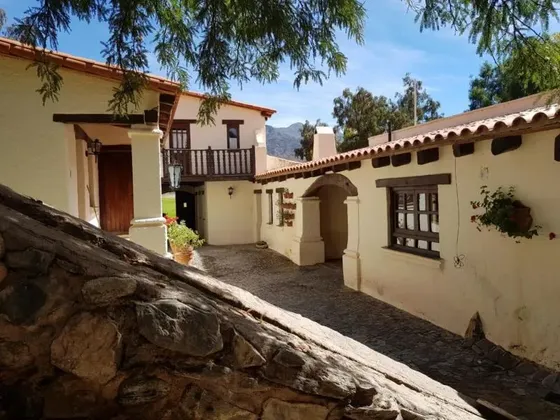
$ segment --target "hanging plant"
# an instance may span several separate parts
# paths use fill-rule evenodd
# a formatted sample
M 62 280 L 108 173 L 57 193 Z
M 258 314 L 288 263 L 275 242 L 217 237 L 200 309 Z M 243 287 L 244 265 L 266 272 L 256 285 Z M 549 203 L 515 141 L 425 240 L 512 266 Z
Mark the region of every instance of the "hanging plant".
M 284 197 L 284 198 L 288 199 L 292 199 L 293 197 L 293 192 L 285 191 L 283 195 Z
M 531 209 L 523 204 L 514 197 L 514 187 L 510 187 L 506 192 L 500 186 L 495 192 L 490 192 L 486 186 L 481 186 L 482 201 L 470 201 L 473 209 L 483 209 L 485 213 L 471 216 L 471 222 L 476 223 L 479 231 L 484 227 L 489 229 L 494 228 L 504 234 L 517 240 L 524 238 L 530 239 L 534 236 L 538 236 L 541 226 L 537 225 L 533 226 L 533 219 L 531 215 Z M 548 236 L 553 239 L 552 235 Z
M 291 212 L 284 211 L 283 214 L 283 219 L 286 220 L 293 220 L 295 218 L 295 214 Z

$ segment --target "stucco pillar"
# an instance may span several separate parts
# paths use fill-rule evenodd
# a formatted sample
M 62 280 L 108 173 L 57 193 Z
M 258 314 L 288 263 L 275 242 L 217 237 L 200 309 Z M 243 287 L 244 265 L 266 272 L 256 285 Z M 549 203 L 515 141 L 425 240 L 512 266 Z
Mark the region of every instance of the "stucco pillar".
M 254 194 L 254 208 L 255 222 L 253 226 L 253 234 L 254 242 L 259 242 L 261 239 L 262 212 L 262 190 L 256 190 Z
M 344 201 L 347 206 L 348 228 L 348 238 L 347 247 L 344 251 L 343 258 L 343 268 L 344 284 L 348 287 L 356 290 L 360 290 L 361 284 L 361 278 L 360 259 L 358 250 L 359 248 L 359 198 L 356 196 L 350 196 Z
M 154 126 L 141 125 L 132 127 L 128 134 L 131 139 L 132 153 L 133 179 L 134 209 L 134 218 L 131 222 L 129 233 L 131 240 L 151 250 L 163 255 L 167 255 L 167 240 L 165 220 L 162 216 L 162 206 L 160 168 L 161 161 L 160 156 L 160 140 L 163 132 Z
M 295 225 L 295 236 L 293 240 L 292 251 L 292 260 L 297 264 L 301 266 L 312 265 L 325 262 L 325 253 L 324 244 L 320 232 L 320 199 L 316 197 L 301 197 L 296 200 Z

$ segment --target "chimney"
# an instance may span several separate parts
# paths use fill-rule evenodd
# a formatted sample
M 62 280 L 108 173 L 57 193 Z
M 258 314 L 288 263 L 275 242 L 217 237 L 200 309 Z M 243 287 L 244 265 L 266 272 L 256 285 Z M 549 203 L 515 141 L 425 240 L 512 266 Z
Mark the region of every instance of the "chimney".
M 332 156 L 337 154 L 336 148 L 336 144 L 335 135 L 332 127 L 316 127 L 314 136 L 313 145 L 313 151 L 312 160 L 315 161 L 327 157 Z

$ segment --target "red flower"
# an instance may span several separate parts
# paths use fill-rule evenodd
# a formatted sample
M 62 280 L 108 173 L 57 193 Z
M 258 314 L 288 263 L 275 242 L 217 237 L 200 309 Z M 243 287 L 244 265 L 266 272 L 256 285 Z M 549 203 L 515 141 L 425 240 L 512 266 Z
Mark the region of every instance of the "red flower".
M 178 218 L 179 217 L 170 217 L 166 215 L 164 215 L 165 220 L 165 224 L 168 225 L 172 224 L 173 223 L 177 222 Z
M 556 234 L 554 232 L 550 232 L 549 235 L 549 239 L 552 240 L 556 238 Z
M 475 222 L 477 217 L 476 215 L 472 215 L 470 221 L 471 219 L 472 224 L 473 223 Z

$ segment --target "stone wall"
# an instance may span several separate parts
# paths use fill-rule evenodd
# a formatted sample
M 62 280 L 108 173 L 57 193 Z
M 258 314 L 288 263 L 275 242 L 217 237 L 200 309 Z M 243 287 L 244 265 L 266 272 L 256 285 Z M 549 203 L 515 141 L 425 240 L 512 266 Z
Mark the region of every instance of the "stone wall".
M 0 187 L 0 419 L 81 418 L 102 419 L 311 420 L 372 419 L 481 419 L 480 415 L 467 399 L 448 388 L 335 332 L 299 316 L 279 309 L 239 289 L 226 285 L 191 268 L 186 268 L 124 240 L 107 234 L 79 220 Z

